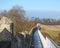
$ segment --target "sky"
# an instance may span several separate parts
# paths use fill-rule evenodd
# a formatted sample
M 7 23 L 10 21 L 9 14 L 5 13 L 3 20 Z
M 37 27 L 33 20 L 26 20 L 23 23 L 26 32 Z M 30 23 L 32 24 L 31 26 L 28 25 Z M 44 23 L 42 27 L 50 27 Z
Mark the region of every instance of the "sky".
M 26 11 L 31 11 L 29 12 L 34 11 L 37 12 L 35 11 L 39 11 L 42 12 L 40 11 L 46 12 L 44 11 L 51 12 L 49 11 L 54 12 L 59 12 L 60 14 L 60 0 L 0 0 L 0 10 L 6 10 L 4 9 L 8 10 L 12 8 L 13 6 L 18 5 L 23 7 Z M 55 17 L 60 18 L 59 16 L 52 16 Z

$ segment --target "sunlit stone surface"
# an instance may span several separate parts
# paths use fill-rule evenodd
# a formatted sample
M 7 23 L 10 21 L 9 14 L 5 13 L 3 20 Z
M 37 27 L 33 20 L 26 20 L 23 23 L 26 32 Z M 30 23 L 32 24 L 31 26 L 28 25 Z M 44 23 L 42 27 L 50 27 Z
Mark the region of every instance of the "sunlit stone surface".
M 12 22 L 13 21 L 8 18 L 3 16 L 0 21 L 0 31 L 1 33 L 4 28 L 6 28 L 9 32 L 10 30 L 10 25 Z

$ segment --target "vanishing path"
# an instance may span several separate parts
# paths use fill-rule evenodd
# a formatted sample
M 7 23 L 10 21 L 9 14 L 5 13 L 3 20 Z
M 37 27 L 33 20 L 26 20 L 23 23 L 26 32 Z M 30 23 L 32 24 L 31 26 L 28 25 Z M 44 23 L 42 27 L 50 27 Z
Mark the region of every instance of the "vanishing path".
M 38 28 L 37 27 L 34 31 L 32 38 L 31 47 L 29 48 L 60 48 L 60 47 L 55 44 L 55 42 L 48 37 L 46 35 L 46 38 L 44 37 Z
M 34 33 L 32 40 L 32 43 L 31 48 L 42 48 L 42 46 L 40 38 L 38 34 L 38 33 L 37 29 Z

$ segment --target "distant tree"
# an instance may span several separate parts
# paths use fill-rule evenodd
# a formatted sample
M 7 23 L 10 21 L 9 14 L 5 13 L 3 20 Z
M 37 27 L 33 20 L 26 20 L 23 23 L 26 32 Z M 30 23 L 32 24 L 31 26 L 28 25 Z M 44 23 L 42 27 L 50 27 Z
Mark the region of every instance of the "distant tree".
M 0 15 L 1 16 L 7 16 L 8 14 L 6 10 L 5 10 L 1 12 Z
M 24 11 L 23 7 L 19 6 L 14 6 L 9 10 L 7 11 L 5 10 L 1 12 L 0 11 L 0 16 L 6 16 L 12 19 L 14 23 L 14 32 L 16 35 L 16 32 L 26 31 L 27 29 L 28 33 L 34 25 L 35 26 L 38 22 L 39 23 L 46 25 L 56 25 L 60 24 L 60 20 L 50 19 L 49 18 L 47 19 L 43 18 L 45 19 L 36 18 L 32 17 L 31 19 L 25 17 L 25 9 Z
M 19 6 L 14 6 L 13 8 L 8 11 L 9 16 L 16 17 L 16 18 L 20 19 L 24 18 L 25 14 L 25 12 L 23 8 Z M 17 16 L 18 16 L 19 17 L 17 17 Z

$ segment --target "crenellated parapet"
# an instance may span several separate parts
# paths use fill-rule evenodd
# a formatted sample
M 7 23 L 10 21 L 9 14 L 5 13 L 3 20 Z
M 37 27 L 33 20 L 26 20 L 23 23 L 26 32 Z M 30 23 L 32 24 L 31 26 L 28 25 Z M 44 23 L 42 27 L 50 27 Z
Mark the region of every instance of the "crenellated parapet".
M 10 18 L 3 16 L 0 21 L 0 32 L 2 32 L 5 27 L 9 32 L 13 33 L 13 26 L 14 26 L 13 22 Z

